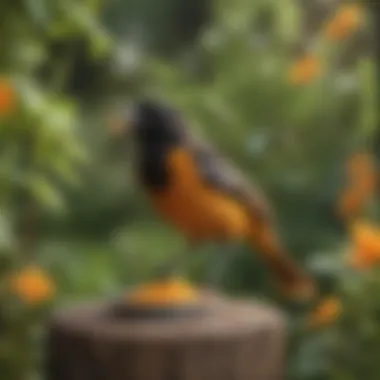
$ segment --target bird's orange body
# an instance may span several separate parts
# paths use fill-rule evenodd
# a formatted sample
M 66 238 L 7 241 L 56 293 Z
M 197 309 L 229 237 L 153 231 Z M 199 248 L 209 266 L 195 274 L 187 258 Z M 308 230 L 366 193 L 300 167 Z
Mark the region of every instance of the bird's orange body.
M 242 204 L 223 193 L 207 185 L 201 177 L 193 159 L 186 150 L 177 148 L 168 153 L 166 164 L 170 173 L 170 185 L 163 192 L 150 192 L 149 196 L 159 214 L 177 228 L 191 241 L 211 241 L 244 239 L 250 230 L 251 218 Z

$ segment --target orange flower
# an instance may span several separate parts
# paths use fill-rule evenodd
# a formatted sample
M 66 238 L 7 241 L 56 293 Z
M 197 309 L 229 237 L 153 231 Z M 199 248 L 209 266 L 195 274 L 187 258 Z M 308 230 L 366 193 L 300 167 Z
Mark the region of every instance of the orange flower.
M 357 270 L 363 270 L 372 267 L 375 261 L 372 255 L 361 254 L 357 252 L 354 252 L 353 254 L 348 257 L 347 264 L 351 267 L 356 269 Z
M 370 267 L 380 262 L 380 228 L 365 222 L 356 222 L 351 228 L 351 233 L 353 249 L 352 255 L 349 259 L 349 265 L 359 269 Z
M 309 83 L 313 80 L 320 74 L 321 70 L 321 64 L 319 60 L 315 57 L 311 55 L 307 55 L 302 58 L 293 64 L 289 72 L 289 80 L 291 84 L 296 85 L 300 85 Z
M 371 154 L 364 152 L 362 153 L 356 153 L 350 157 L 347 163 L 347 170 L 348 174 L 355 178 L 356 177 L 361 177 L 365 174 L 373 174 L 375 170 L 375 166 L 373 158 Z
M 338 204 L 338 211 L 339 215 L 345 219 L 351 219 L 359 214 L 363 207 L 364 202 L 362 198 L 355 189 L 350 188 L 342 192 Z
M 374 195 L 376 183 L 376 170 L 374 162 L 370 154 L 366 153 L 358 153 L 349 158 L 347 165 L 347 172 L 350 186 L 342 192 L 338 206 L 339 214 L 345 218 L 351 218 L 357 216 Z
M 369 177 L 367 178 L 363 178 L 360 183 L 352 186 L 343 191 L 338 202 L 338 211 L 339 215 L 345 219 L 352 219 L 358 216 L 360 213 L 371 200 L 374 194 L 374 180 Z
M 11 291 L 27 304 L 32 305 L 39 304 L 52 298 L 55 292 L 54 284 L 48 276 L 40 269 L 36 267 L 30 266 L 11 276 L 10 281 L 10 285 Z
M 15 106 L 15 95 L 13 89 L 11 85 L 6 79 L 1 79 L 0 77 L 0 116 L 6 116 L 10 114 L 13 110 Z
M 309 315 L 309 327 L 316 328 L 329 325 L 335 321 L 340 315 L 342 310 L 342 306 L 340 300 L 336 297 L 329 297 L 322 301 L 313 312 Z
M 357 29 L 361 23 L 363 19 L 363 10 L 359 5 L 355 4 L 348 4 L 341 7 L 330 21 L 325 25 L 324 33 L 327 39 L 333 41 L 338 41 L 344 39 Z

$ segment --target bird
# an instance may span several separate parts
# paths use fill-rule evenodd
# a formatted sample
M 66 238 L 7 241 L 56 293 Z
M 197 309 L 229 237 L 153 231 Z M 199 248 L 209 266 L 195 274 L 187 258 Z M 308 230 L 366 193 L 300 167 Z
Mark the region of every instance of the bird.
M 276 230 L 274 214 L 263 192 L 255 182 L 249 180 L 226 156 L 222 154 L 192 127 L 178 110 L 161 101 L 146 98 L 136 103 L 132 112 L 133 116 L 128 119 L 128 130 L 135 147 L 133 154 L 136 179 L 158 215 L 177 230 L 186 239 L 189 248 L 212 242 L 223 245 L 245 242 L 251 247 L 253 252 L 257 252 L 270 271 L 280 293 L 289 298 L 296 300 L 308 300 L 315 295 L 315 284 L 311 276 L 298 266 L 285 249 Z

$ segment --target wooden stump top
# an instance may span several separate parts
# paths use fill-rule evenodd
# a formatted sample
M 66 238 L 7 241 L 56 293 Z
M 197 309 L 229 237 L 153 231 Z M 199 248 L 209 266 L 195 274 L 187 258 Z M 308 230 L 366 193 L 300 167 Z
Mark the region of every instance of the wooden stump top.
M 209 339 L 224 339 L 229 336 L 239 336 L 249 334 L 257 331 L 274 330 L 282 331 L 284 326 L 282 315 L 279 311 L 262 303 L 244 300 L 227 300 L 219 296 L 211 295 L 205 297 L 206 309 L 204 313 L 187 317 L 167 317 L 163 318 L 157 317 L 140 319 L 136 318 L 118 317 L 111 312 L 115 303 L 100 301 L 90 302 L 60 310 L 54 315 L 53 326 L 75 334 L 97 336 L 106 339 L 127 341 L 162 340 L 168 339 L 183 340 L 197 340 L 203 337 Z

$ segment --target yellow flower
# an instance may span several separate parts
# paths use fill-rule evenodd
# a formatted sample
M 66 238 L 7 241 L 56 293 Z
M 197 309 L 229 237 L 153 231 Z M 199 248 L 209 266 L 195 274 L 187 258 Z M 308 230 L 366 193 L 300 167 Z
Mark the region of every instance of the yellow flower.
M 50 300 L 54 295 L 55 289 L 53 282 L 39 267 L 29 266 L 18 272 L 13 274 L 10 279 L 10 288 L 11 292 L 28 305 L 33 305 L 42 303 L 42 302 Z
M 7 116 L 11 113 L 12 113 L 15 107 L 15 95 L 13 89 L 11 85 L 6 79 L 1 79 L 0 77 L 0 116 Z
M 331 296 L 331 297 L 324 299 L 317 307 L 309 316 L 309 327 L 316 328 L 330 325 L 339 317 L 342 311 L 342 306 L 340 300 L 336 297 Z
M 324 33 L 327 39 L 331 41 L 338 41 L 343 39 L 347 37 L 352 33 L 359 27 L 362 22 L 363 18 L 363 8 L 356 4 L 348 4 L 339 8 L 334 17 L 325 25 Z
M 351 227 L 352 253 L 349 259 L 349 265 L 357 269 L 362 269 L 370 267 L 376 264 L 380 263 L 380 228 L 369 223 L 361 221 L 354 223 Z
M 306 84 L 310 82 L 316 78 L 321 72 L 321 64 L 319 60 L 315 57 L 311 55 L 306 55 L 294 63 L 291 67 L 288 74 L 290 83 L 294 85 L 301 85 Z

